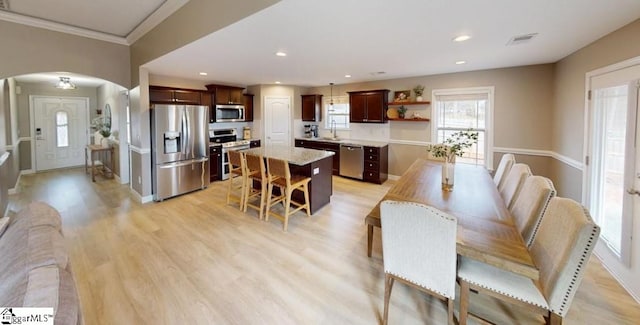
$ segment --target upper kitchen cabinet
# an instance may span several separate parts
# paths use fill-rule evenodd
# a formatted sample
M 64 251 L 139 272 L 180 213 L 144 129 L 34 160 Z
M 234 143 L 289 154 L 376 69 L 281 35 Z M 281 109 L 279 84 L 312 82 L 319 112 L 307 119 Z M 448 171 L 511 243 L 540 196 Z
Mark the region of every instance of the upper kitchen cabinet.
M 253 105 L 254 95 L 252 94 L 243 94 L 244 111 L 245 117 L 245 121 L 253 121 Z
M 301 95 L 302 101 L 302 121 L 320 122 L 322 117 L 322 95 L 312 94 L 314 95 Z
M 202 105 L 202 98 L 203 92 L 198 90 L 188 89 L 183 89 L 167 87 L 157 86 L 149 86 L 149 94 L 150 102 L 155 103 L 183 104 L 198 105 Z
M 210 85 L 206 85 L 207 89 L 214 94 L 214 100 L 215 104 L 237 104 L 242 105 L 244 102 L 243 92 L 244 88 L 231 86 L 211 84 Z
M 349 92 L 350 114 L 350 123 L 387 123 L 387 118 L 386 114 L 388 107 L 388 96 L 389 90 L 385 89 L 380 90 L 358 91 Z

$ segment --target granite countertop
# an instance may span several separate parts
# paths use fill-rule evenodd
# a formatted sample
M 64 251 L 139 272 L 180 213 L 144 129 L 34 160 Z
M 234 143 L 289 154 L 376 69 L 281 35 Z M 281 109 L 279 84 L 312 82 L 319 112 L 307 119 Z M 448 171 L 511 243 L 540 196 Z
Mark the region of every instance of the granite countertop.
M 270 145 L 244 150 L 242 152 L 258 155 L 269 158 L 274 158 L 288 161 L 289 163 L 301 166 L 329 157 L 333 156 L 334 152 L 311 149 L 301 148 L 283 145 Z
M 311 141 L 323 142 L 343 144 L 347 145 L 351 144 L 356 145 L 360 145 L 372 147 L 383 147 L 388 145 L 388 143 L 384 142 L 364 140 L 352 139 L 344 139 L 334 140 L 319 138 L 296 138 L 296 140 Z
M 209 147 L 217 146 L 221 146 L 223 144 L 214 142 L 209 142 Z

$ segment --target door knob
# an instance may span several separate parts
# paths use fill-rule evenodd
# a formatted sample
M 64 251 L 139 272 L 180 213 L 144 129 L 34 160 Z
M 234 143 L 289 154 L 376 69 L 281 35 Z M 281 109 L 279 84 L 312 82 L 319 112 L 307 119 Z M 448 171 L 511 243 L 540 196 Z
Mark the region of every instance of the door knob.
M 631 189 L 627 189 L 627 193 L 633 195 L 639 195 L 640 197 L 640 191 L 636 190 L 632 188 Z

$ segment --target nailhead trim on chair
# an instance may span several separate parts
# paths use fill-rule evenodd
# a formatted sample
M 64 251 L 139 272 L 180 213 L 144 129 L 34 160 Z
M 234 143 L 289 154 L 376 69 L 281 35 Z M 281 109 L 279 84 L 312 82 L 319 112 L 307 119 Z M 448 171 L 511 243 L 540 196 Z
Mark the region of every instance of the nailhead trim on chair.
M 563 302 L 559 310 L 550 310 L 553 312 L 563 317 L 567 313 L 568 301 L 573 293 L 576 289 L 576 285 L 575 285 L 578 280 L 578 278 L 587 261 L 588 254 L 595 242 L 599 228 L 596 225 L 593 229 L 581 258 L 579 262 L 575 272 L 572 277 L 571 284 L 569 287 L 563 298 Z M 592 219 L 588 210 L 584 207 L 582 207 L 586 217 L 591 223 L 595 224 Z
M 467 279 L 462 279 L 465 281 L 478 287 L 480 287 L 497 293 L 511 298 L 520 301 L 545 309 L 549 309 L 549 306 L 542 305 L 534 303 L 534 302 L 522 299 L 521 298 L 500 290 L 497 290 L 494 288 L 482 285 L 478 283 L 471 281 Z
M 542 211 L 541 212 L 540 216 L 544 216 L 545 213 L 552 198 L 553 198 L 557 195 L 557 191 L 556 191 L 552 181 L 550 179 L 546 178 L 545 179 L 550 187 L 551 191 L 545 203 L 544 202 L 544 207 Z M 537 222 L 535 225 L 529 241 L 530 242 L 526 243 L 528 247 L 532 244 L 534 240 L 539 228 L 541 224 L 542 218 L 538 218 Z

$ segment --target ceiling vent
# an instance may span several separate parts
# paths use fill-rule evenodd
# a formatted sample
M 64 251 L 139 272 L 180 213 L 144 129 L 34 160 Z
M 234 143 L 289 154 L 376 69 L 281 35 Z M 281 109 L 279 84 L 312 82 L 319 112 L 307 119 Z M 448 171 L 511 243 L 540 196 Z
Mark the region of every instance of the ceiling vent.
M 9 0 L 0 0 L 0 10 L 10 11 L 9 10 Z
M 532 33 L 530 34 L 520 35 L 512 37 L 507 44 L 507 46 L 524 44 L 525 43 L 530 42 L 533 38 L 537 36 L 537 33 Z

